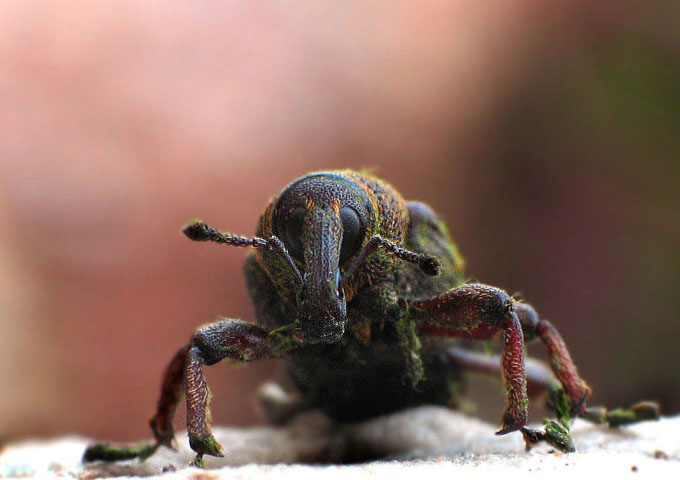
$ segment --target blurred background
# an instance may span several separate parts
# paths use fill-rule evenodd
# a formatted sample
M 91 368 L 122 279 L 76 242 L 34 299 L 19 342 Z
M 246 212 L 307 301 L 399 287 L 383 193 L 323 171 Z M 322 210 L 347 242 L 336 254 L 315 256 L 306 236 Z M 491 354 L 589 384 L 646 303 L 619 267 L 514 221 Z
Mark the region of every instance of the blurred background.
M 190 242 L 180 234 L 181 225 L 195 216 L 231 232 L 251 235 L 267 199 L 292 180 L 311 170 L 365 166 L 397 187 L 407 198 L 428 202 L 447 221 L 474 278 L 521 294 L 562 331 L 582 374 L 594 388 L 594 403 L 620 406 L 645 398 L 659 400 L 668 415 L 680 411 L 679 339 L 680 314 L 680 3 L 668 1 L 475 2 L 443 0 L 358 2 L 91 2 L 2 2 L 0 3 L 0 436 L 6 438 L 74 432 L 124 441 L 145 437 L 166 363 L 197 327 L 220 316 L 255 320 L 243 279 L 244 250 Z M 263 422 L 252 393 L 264 379 L 282 377 L 275 360 L 239 367 L 222 364 L 206 370 L 214 394 L 213 413 L 216 424 L 252 425 Z M 504 399 L 497 385 L 486 417 L 498 421 Z M 540 345 L 530 350 L 542 358 Z

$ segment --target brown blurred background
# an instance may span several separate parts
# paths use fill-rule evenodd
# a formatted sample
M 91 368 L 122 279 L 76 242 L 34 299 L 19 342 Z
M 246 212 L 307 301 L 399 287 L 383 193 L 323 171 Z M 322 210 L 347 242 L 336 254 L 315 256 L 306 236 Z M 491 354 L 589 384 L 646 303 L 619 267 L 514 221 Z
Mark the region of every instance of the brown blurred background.
M 197 216 L 226 230 L 249 235 L 270 195 L 309 170 L 370 167 L 410 198 L 427 202 L 447 220 L 475 278 L 520 293 L 561 329 L 584 376 L 595 387 L 594 402 L 622 406 L 643 398 L 660 400 L 668 414 L 680 411 L 679 339 L 680 335 L 680 10 L 678 2 L 564 1 L 467 2 L 450 0 L 362 2 L 236 2 L 1 2 L 0 16 L 0 436 L 14 437 L 75 432 L 123 440 L 148 436 L 146 421 L 153 409 L 165 363 L 196 327 L 222 315 L 253 320 L 241 270 L 246 251 L 189 242 L 178 231 L 187 220 Z M 252 392 L 264 378 L 280 376 L 274 360 L 237 368 L 221 365 L 208 369 L 216 423 L 245 425 L 261 422 Z M 502 399 L 498 388 L 496 406 L 488 418 L 499 419 Z

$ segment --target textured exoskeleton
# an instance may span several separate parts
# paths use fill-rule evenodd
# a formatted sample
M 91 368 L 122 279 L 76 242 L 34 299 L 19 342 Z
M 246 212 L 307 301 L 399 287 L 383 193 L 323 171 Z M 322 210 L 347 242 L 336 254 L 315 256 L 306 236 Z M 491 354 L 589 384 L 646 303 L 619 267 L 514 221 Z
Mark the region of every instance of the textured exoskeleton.
M 101 445 L 85 454 L 88 460 L 150 454 L 160 445 L 170 445 L 174 435 L 171 419 L 182 393 L 186 393 L 188 435 L 199 465 L 203 455 L 222 456 L 222 449 L 211 433 L 209 422 L 209 391 L 203 373 L 204 366 L 231 359 L 244 362 L 273 357 L 284 358 L 288 372 L 300 392 L 298 404 L 288 410 L 271 407 L 271 418 L 280 419 L 302 409 L 319 408 L 338 422 L 352 422 L 422 404 L 452 405 L 454 388 L 468 370 L 502 375 L 507 401 L 499 434 L 521 431 L 528 444 L 544 439 L 564 450 L 574 449 L 568 432 L 569 418 L 586 414 L 596 421 L 613 423 L 624 417 L 635 421 L 657 415 L 653 405 L 619 412 L 585 411 L 591 390 L 581 378 L 557 329 L 539 317 L 531 306 L 517 301 L 500 288 L 466 282 L 463 261 L 444 224 L 426 204 L 405 201 L 390 185 L 370 176 L 347 170 L 309 174 L 291 183 L 269 203 L 259 221 L 256 237 L 248 238 L 223 233 L 201 222 L 192 223 L 183 232 L 191 239 L 253 248 L 245 267 L 249 291 L 255 307 L 257 324 L 227 319 L 197 329 L 190 342 L 175 355 L 166 371 L 156 413 L 150 423 L 157 443 L 142 451 L 104 452 Z M 527 428 L 528 392 L 548 391 L 560 422 L 550 421 L 542 432 Z M 460 339 L 496 339 L 503 343 L 500 358 L 460 348 Z M 545 344 L 552 372 L 541 363 L 525 363 L 524 342 L 537 338 Z

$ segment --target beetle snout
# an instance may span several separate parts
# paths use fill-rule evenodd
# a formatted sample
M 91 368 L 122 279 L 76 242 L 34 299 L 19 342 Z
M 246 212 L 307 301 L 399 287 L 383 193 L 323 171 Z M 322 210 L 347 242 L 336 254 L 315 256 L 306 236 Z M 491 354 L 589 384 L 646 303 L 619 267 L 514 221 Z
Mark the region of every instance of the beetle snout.
M 326 344 L 333 344 L 339 342 L 342 338 L 344 334 L 344 321 L 343 323 L 337 324 L 330 328 L 316 329 L 311 329 L 302 327 L 303 337 L 303 342 L 309 344 L 317 344 L 321 343 Z
M 301 299 L 297 314 L 304 342 L 310 344 L 324 343 L 328 344 L 338 342 L 343 336 L 347 313 L 344 293 L 340 288 L 339 256 L 343 237 L 343 229 L 340 217 L 335 209 L 323 207 L 310 207 L 309 213 L 305 217 L 303 227 L 304 265 Z
M 343 291 L 338 291 L 339 275 L 334 280 L 322 285 L 314 284 L 303 289 L 302 302 L 298 311 L 298 317 L 303 336 L 303 341 L 311 344 L 324 343 L 329 344 L 338 342 L 343 337 L 346 318 L 346 303 Z

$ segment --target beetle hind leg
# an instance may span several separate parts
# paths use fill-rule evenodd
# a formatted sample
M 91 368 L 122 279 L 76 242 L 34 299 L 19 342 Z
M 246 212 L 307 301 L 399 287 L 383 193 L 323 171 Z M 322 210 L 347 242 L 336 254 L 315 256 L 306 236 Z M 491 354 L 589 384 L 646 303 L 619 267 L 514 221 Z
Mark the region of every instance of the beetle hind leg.
M 661 409 L 659 403 L 652 401 L 640 401 L 627 408 L 615 408 L 610 410 L 602 406 L 596 406 L 587 408 L 584 412 L 581 417 L 586 420 L 596 424 L 605 424 L 612 428 L 617 428 L 623 426 L 651 420 L 659 420 L 661 413 Z

